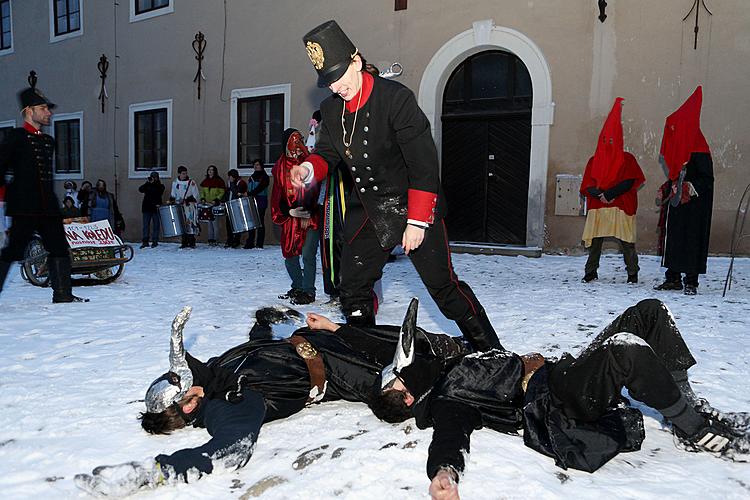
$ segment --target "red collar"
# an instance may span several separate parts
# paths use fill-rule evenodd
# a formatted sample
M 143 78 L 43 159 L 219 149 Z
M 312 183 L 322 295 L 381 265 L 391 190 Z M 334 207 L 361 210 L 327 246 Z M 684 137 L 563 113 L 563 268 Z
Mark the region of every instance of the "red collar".
M 30 133 L 35 135 L 39 135 L 42 134 L 41 130 L 40 130 L 36 128 L 28 122 L 24 122 L 23 128 Z
M 354 96 L 350 101 L 346 102 L 347 111 L 351 113 L 360 109 L 365 105 L 371 94 L 374 82 L 374 79 L 372 75 L 366 72 L 362 72 L 362 87 L 359 93 Z M 359 107 L 356 106 L 359 102 Z M 360 92 L 361 94 L 361 100 L 360 97 Z

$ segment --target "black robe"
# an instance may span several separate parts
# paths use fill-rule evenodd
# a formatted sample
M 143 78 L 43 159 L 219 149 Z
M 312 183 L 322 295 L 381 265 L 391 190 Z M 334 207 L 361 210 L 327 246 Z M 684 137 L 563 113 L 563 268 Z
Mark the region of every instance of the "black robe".
M 676 206 L 669 205 L 667 209 L 666 228 L 662 266 L 675 273 L 705 274 L 708 254 L 712 214 L 714 178 L 713 174 L 712 159 L 710 153 L 692 153 L 689 161 L 686 166 L 686 173 L 684 181 L 692 183 L 699 196 L 690 199 L 687 203 Z

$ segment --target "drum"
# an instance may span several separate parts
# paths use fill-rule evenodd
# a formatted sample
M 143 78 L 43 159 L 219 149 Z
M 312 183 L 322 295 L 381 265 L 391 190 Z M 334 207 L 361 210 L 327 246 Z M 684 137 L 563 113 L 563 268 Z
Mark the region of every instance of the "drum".
M 242 233 L 262 226 L 262 222 L 260 219 L 256 203 L 254 197 L 244 197 L 232 200 L 225 204 L 230 223 L 233 229 L 233 233 Z
M 170 205 L 163 205 L 159 207 L 159 213 L 163 237 L 167 238 L 172 237 L 181 236 L 185 233 L 184 226 L 184 209 L 182 205 L 168 204 Z
M 218 205 L 214 205 L 212 208 L 212 211 L 215 217 L 221 217 L 226 216 L 227 212 L 225 205 L 226 204 L 222 204 Z
M 213 206 L 209 204 L 202 203 L 197 205 L 198 213 L 198 222 L 211 222 L 215 220 L 215 216 L 212 210 Z

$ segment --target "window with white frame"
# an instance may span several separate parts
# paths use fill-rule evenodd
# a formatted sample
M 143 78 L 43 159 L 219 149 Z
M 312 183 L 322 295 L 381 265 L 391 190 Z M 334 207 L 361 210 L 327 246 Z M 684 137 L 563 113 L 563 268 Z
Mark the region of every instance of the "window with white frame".
M 174 11 L 174 0 L 130 0 L 130 22 L 138 21 L 170 13 Z
M 8 54 L 13 52 L 12 20 L 11 0 L 0 0 L 0 55 Z
M 6 121 L 0 121 L 0 144 L 4 142 L 7 135 L 11 130 L 17 126 L 14 120 L 8 120 Z
M 62 113 L 53 115 L 51 131 L 55 141 L 54 170 L 56 178 L 83 178 L 83 111 L 73 113 Z
M 281 135 L 290 122 L 290 110 L 291 84 L 283 84 L 251 89 L 237 89 L 232 91 L 232 102 L 230 122 L 230 163 L 234 169 L 250 169 L 254 160 L 258 158 L 266 165 L 274 163 L 282 153 Z
M 54 42 L 82 35 L 83 31 L 82 21 L 83 11 L 83 0 L 49 0 L 50 10 L 50 41 Z
M 135 104 L 129 106 L 129 174 L 131 178 L 147 177 L 153 170 L 170 176 L 172 167 L 172 100 L 166 100 Z

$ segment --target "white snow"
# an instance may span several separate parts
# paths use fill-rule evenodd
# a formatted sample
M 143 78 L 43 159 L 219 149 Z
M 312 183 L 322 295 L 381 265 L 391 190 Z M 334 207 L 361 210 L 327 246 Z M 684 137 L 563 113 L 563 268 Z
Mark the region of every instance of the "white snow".
M 99 465 L 139 460 L 205 442 L 209 437 L 203 429 L 181 430 L 171 436 L 150 436 L 141 430 L 137 418 L 147 385 L 168 368 L 170 322 L 185 304 L 194 308 L 185 332 L 186 349 L 203 360 L 245 340 L 257 308 L 282 302 L 275 297 L 290 288 L 278 247 L 249 251 L 201 247 L 194 251 L 178 250 L 176 244 L 163 244 L 155 249 L 140 250 L 117 283 L 73 290 L 91 303 L 51 305 L 51 291 L 26 284 L 14 267 L 0 299 L 0 388 L 4 410 L 0 415 L 0 489 L 4 499 L 85 497 L 73 484 L 73 476 Z M 641 284 L 625 285 L 626 274 L 620 256 L 603 255 L 599 282 L 580 284 L 585 257 L 545 256 L 537 260 L 519 257 L 453 255 L 458 276 L 471 284 L 506 346 L 520 353 L 536 351 L 559 356 L 563 351 L 577 352 L 613 317 L 640 299 L 657 296 L 667 303 L 699 364 L 689 371 L 697 392 L 722 410 L 750 411 L 750 327 L 750 259 L 735 261 L 735 284 L 726 298 L 720 296 L 729 259 L 712 257 L 696 297 L 650 289 L 662 276 L 656 257 L 641 257 Z M 406 499 L 428 497 L 425 464 L 431 432 L 416 430 L 413 421 L 394 426 L 377 421 L 364 404 L 328 403 L 309 408 L 290 418 L 264 426 L 253 457 L 243 470 L 222 470 L 195 482 L 138 493 L 137 498 L 251 498 L 265 488 L 262 498 Z M 750 498 L 750 464 L 733 464 L 706 454 L 693 454 L 677 449 L 655 412 L 644 407 L 647 435 L 641 451 L 620 455 L 594 474 L 558 469 L 551 460 L 525 447 L 521 439 L 485 430 L 474 432 L 467 470 L 459 486 L 463 499 L 528 498 Z M 379 323 L 400 324 L 411 296 L 420 297 L 419 324 L 428 330 L 456 333 L 454 325 L 442 317 L 423 287 L 407 257 L 386 266 Z M 319 311 L 326 298 L 318 281 L 318 303 L 300 310 Z

